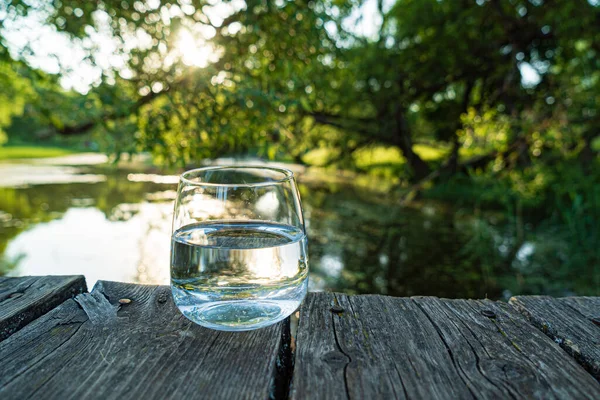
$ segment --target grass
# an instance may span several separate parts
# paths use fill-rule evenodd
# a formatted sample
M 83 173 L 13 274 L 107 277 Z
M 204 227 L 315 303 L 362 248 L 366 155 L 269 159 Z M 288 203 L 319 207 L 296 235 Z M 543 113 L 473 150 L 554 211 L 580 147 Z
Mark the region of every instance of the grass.
M 432 161 L 440 161 L 446 158 L 449 151 L 448 149 L 444 149 L 423 144 L 417 144 L 413 146 L 414 152 L 420 156 L 423 160 L 427 162 Z
M 376 146 L 375 147 L 360 149 L 354 155 L 354 159 L 357 167 L 363 169 L 368 169 L 379 166 L 402 166 L 406 162 L 399 149 L 394 147 Z M 414 152 L 418 154 L 426 162 L 432 161 L 434 162 L 443 159 L 446 155 L 445 150 L 422 144 L 418 144 L 413 147 Z
M 396 180 L 406 172 L 406 161 L 398 148 L 385 146 L 370 146 L 356 150 L 352 156 L 353 165 L 360 171 L 365 172 L 370 176 Z M 331 148 L 318 148 L 312 150 L 303 156 L 303 161 L 309 165 L 314 166 L 323 166 L 330 160 L 339 156 L 339 149 Z M 435 163 L 440 162 L 446 158 L 448 153 L 448 149 L 436 146 L 436 147 L 425 144 L 416 144 L 413 148 L 415 152 L 425 161 Z
M 353 154 L 353 159 L 355 166 L 361 170 L 368 170 L 386 168 L 399 169 L 404 168 L 406 161 L 398 148 L 385 146 L 372 146 L 359 149 Z M 441 162 L 448 157 L 450 150 L 449 146 L 433 146 L 426 144 L 415 144 L 413 147 L 414 152 L 420 156 L 426 162 Z M 327 163 L 327 161 L 339 155 L 339 149 L 323 148 L 317 148 L 310 151 L 303 157 L 303 161 L 308 164 L 314 166 L 321 166 Z M 459 148 L 460 161 L 464 161 L 476 156 L 486 154 L 490 150 L 478 148 Z M 600 148 L 600 138 L 596 146 Z
M 22 159 L 37 158 L 46 158 L 63 156 L 75 153 L 77 151 L 69 149 L 54 147 L 23 146 L 10 146 L 6 147 L 0 146 L 0 160 Z
M 390 166 L 401 166 L 405 164 L 405 160 L 398 148 L 382 146 L 374 146 L 357 150 L 353 156 L 356 166 L 361 169 L 368 169 L 374 167 L 383 165 Z M 325 164 L 331 157 L 336 157 L 339 153 L 338 149 L 317 148 L 306 154 L 303 158 L 304 162 L 317 166 Z M 423 144 L 418 144 L 414 146 L 414 150 L 424 161 L 439 161 L 446 157 L 447 150 Z
M 400 151 L 396 148 L 392 147 L 377 146 L 375 147 L 364 148 L 356 151 L 353 156 L 356 167 L 364 170 L 380 166 L 399 166 L 404 164 L 405 160 Z
M 336 156 L 340 152 L 334 149 L 322 148 L 317 148 L 310 151 L 303 156 L 302 160 L 306 163 L 313 166 L 322 166 L 327 163 L 330 158 Z
M 379 145 L 366 147 L 356 150 L 352 156 L 353 164 L 358 171 L 364 172 L 369 176 L 373 176 L 388 179 L 396 179 L 406 175 L 406 160 L 399 149 L 395 147 L 383 146 Z M 450 153 L 450 146 L 434 146 L 424 143 L 420 143 L 413 146 L 413 150 L 417 154 L 434 169 L 447 159 Z M 340 150 L 335 148 L 317 148 L 310 151 L 303 156 L 303 161 L 309 165 L 314 166 L 323 166 L 330 160 L 339 156 Z M 462 162 L 476 156 L 485 154 L 490 150 L 479 148 L 459 148 L 459 159 Z

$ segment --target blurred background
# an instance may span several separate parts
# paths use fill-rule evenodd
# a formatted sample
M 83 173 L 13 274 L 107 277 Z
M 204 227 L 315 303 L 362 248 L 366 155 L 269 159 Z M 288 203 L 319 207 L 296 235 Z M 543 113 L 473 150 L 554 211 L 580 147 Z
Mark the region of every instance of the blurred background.
M 171 218 L 178 174 L 186 169 L 216 163 L 278 163 L 297 172 L 307 220 L 311 271 L 310 290 L 333 290 L 345 292 L 505 299 L 515 294 L 600 295 L 600 0 L 231 0 L 140 0 L 136 1 L 0 0 L 0 275 L 84 274 L 90 286 L 99 279 L 144 283 L 168 283 Z

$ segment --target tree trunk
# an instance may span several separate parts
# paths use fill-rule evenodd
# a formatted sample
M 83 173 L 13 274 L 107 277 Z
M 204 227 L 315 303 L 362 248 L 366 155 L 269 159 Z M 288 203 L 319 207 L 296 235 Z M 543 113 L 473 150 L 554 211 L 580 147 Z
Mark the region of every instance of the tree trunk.
M 450 157 L 448 161 L 447 167 L 447 171 L 452 175 L 458 171 L 459 151 L 460 145 L 459 141 L 458 136 L 455 131 L 452 138 L 452 145 Z
M 458 121 L 456 121 L 456 128 L 454 131 L 452 138 L 452 145 L 450 157 L 447 166 L 447 170 L 450 174 L 454 174 L 458 171 L 459 159 L 459 152 L 460 144 L 457 132 L 460 128 L 462 124 L 460 120 L 461 115 L 468 112 L 469 101 L 474 87 L 474 82 L 469 80 L 466 84 L 461 107 L 461 110 Z
M 592 167 L 595 156 L 594 150 L 592 148 L 592 142 L 594 138 L 594 132 L 590 130 L 584 134 L 583 141 L 584 139 L 584 146 L 580 153 L 578 158 L 582 163 L 586 172 L 591 172 Z
M 394 116 L 395 117 L 394 142 L 401 150 L 411 170 L 413 180 L 418 181 L 424 178 L 429 174 L 430 170 L 429 166 L 413 151 L 413 145 L 412 140 L 402 107 L 400 105 L 396 105 Z

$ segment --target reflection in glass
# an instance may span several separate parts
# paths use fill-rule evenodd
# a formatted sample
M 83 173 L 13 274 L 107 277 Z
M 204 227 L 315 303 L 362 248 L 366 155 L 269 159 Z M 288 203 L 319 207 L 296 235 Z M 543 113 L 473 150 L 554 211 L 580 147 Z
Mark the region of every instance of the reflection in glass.
M 237 331 L 254 329 L 270 325 L 285 318 L 295 311 L 306 294 L 308 270 L 306 237 L 298 192 L 292 172 L 284 169 L 261 167 L 209 167 L 184 173 L 181 179 L 174 211 L 171 256 L 171 283 L 175 303 L 187 318 L 206 327 L 222 330 Z

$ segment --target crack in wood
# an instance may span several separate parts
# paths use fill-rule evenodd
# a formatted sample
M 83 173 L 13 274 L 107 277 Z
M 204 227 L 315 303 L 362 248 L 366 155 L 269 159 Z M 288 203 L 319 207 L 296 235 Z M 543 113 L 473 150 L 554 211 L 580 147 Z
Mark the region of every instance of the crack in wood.
M 410 397 L 436 399 L 461 398 L 600 398 L 600 386 L 559 348 L 508 306 L 502 303 L 488 301 L 423 298 L 405 299 L 374 295 L 350 296 L 328 293 L 310 293 L 302 307 L 291 399 L 349 398 L 393 398 Z M 346 311 L 343 316 L 333 316 L 329 309 L 336 300 Z M 488 309 L 497 316 L 493 321 L 480 313 L 482 309 Z M 351 355 L 351 363 L 341 364 L 346 355 Z M 323 356 L 331 353 L 331 359 Z
M 464 373 L 461 367 L 457 364 L 452 351 L 446 340 L 443 335 L 440 329 L 431 317 L 421 305 L 417 302 L 411 299 L 411 300 L 421 311 L 433 326 L 442 342 L 446 348 L 453 365 L 458 371 L 459 369 Z M 468 383 L 462 375 L 463 374 L 458 374 L 460 378 L 463 382 L 473 397 L 473 398 L 477 397 Z
M 557 344 L 596 379 L 600 382 L 600 339 L 600 331 L 589 318 L 596 314 L 600 306 L 600 298 L 586 297 L 551 298 L 547 296 L 515 296 L 509 300 L 509 304 L 526 318 L 529 322 Z
M 160 399 L 169 397 L 194 398 L 199 396 L 221 399 L 237 398 L 248 399 L 268 397 L 272 378 L 276 373 L 278 351 L 287 337 L 282 331 L 285 322 L 259 330 L 239 333 L 218 332 L 195 325 L 180 314 L 168 293 L 168 288 L 108 282 L 98 284 L 92 293 L 79 296 L 76 300 L 69 300 L 35 321 L 0 344 L 0 391 L 2 398 L 29 398 L 33 395 L 48 398 L 62 398 L 66 397 L 100 399 L 108 397 L 129 399 L 133 398 Z M 129 298 L 133 300 L 123 311 L 123 317 L 116 316 L 119 305 L 115 304 L 120 298 Z M 283 361 L 284 369 L 288 368 L 290 361 Z M 81 317 L 81 324 L 74 323 Z
M 543 398 L 600 398 L 600 385 L 550 339 L 557 340 L 593 373 L 600 364 L 596 343 L 600 343 L 600 329 L 589 320 L 597 314 L 600 298 L 557 299 L 520 297 L 511 299 L 511 305 L 488 301 L 417 298 L 405 299 L 371 295 L 350 296 L 327 293 L 309 294 L 302 306 L 296 351 L 292 352 L 289 320 L 265 329 L 235 334 L 207 330 L 192 323 L 179 314 L 166 288 L 106 282 L 100 282 L 92 292 L 64 302 L 31 322 L 0 343 L 0 393 L 7 398 L 45 397 L 132 398 L 196 397 L 289 399 L 411 397 L 439 399 L 456 398 L 538 397 Z M 28 277 L 15 279 L 12 289 L 0 278 L 0 296 L 14 290 L 20 282 L 25 294 L 3 304 L 21 304 L 26 308 L 45 296 L 69 296 L 80 289 L 81 277 L 39 277 L 44 281 L 34 282 Z M 344 313 L 336 314 L 329 311 L 332 303 L 346 309 Z M 497 317 L 489 320 L 481 315 L 483 308 Z M 123 309 L 117 302 L 124 298 L 133 300 Z
M 290 319 L 289 316 L 283 323 L 279 347 L 273 379 L 272 380 L 269 398 L 273 400 L 283 400 L 289 398 L 290 387 L 294 370 L 294 355 L 291 349 L 291 342 Z
M 477 369 L 485 380 L 497 388 L 501 391 L 506 390 L 507 394 L 513 399 L 517 398 L 510 386 L 504 385 L 500 386 L 489 378 L 482 368 L 481 365 L 481 359 L 474 347 L 471 343 L 466 337 L 463 331 L 459 329 L 458 325 L 454 324 L 457 328 L 457 330 L 465 339 L 475 358 L 476 364 Z M 488 350 L 468 324 L 467 324 L 460 320 L 460 324 L 470 333 L 472 338 L 479 343 L 481 350 L 487 355 L 489 359 L 493 358 L 488 351 Z M 446 308 L 450 309 L 450 307 L 445 303 Z M 470 306 L 472 307 L 475 313 L 477 311 L 474 307 Z
M 404 396 L 404 399 L 409 399 L 409 397 L 407 389 L 403 381 L 402 376 L 400 372 L 397 367 L 397 366 L 394 365 L 394 369 L 396 372 L 398 376 L 398 378 L 402 387 Z M 394 394 L 397 399 L 398 397 L 396 393 L 394 389 Z
M 344 317 L 340 314 L 331 313 L 332 323 L 335 340 L 337 347 L 342 354 L 347 357 L 348 361 L 347 360 L 345 364 L 343 370 L 344 384 L 346 391 L 346 396 L 348 400 L 350 400 L 350 392 L 348 382 L 347 371 L 349 364 L 353 361 L 349 354 L 346 353 L 341 347 L 336 326 L 336 322 L 335 318 L 342 318 Z M 338 299 L 334 293 L 334 303 L 339 305 Z

